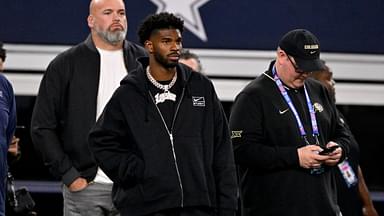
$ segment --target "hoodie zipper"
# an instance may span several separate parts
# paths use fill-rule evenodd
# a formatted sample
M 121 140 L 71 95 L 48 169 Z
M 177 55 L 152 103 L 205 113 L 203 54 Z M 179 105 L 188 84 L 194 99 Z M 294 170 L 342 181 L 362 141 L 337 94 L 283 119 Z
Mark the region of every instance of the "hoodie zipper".
M 149 91 L 148 91 L 155 106 L 161 118 L 167 132 L 169 136 L 171 144 L 173 157 L 176 171 L 178 177 L 179 185 L 181 192 L 181 207 L 185 206 L 184 205 L 184 198 L 183 185 L 181 179 L 181 177 L 177 160 L 174 144 L 173 131 L 173 127 L 179 110 L 182 100 L 184 96 L 185 91 L 185 87 L 183 87 L 181 96 L 176 108 L 176 109 L 172 122 L 170 131 L 160 110 L 157 105 L 151 92 Z

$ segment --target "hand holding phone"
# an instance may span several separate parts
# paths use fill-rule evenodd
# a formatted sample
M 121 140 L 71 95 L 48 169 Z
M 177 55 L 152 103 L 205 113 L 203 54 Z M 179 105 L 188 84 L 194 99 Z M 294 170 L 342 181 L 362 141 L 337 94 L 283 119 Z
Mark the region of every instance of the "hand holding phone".
M 324 148 L 323 151 L 319 152 L 320 155 L 327 155 L 331 153 L 339 147 L 338 145 L 334 145 L 336 146 L 332 146 L 328 148 Z

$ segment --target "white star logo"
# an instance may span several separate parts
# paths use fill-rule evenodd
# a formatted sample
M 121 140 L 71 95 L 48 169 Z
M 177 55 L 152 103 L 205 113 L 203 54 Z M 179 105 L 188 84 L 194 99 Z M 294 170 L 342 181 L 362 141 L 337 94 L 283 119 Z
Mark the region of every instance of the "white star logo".
M 158 6 L 157 13 L 164 12 L 168 12 L 173 13 L 177 16 L 181 17 L 184 21 L 184 26 L 190 31 L 203 41 L 207 41 L 208 40 L 201 18 L 200 13 L 198 9 L 210 0 L 149 0 Z

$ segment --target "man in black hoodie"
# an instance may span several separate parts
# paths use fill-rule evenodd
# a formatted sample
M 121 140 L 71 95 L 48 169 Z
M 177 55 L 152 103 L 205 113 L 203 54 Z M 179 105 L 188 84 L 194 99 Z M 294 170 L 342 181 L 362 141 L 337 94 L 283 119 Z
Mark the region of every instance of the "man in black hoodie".
M 89 139 L 91 148 L 100 166 L 114 182 L 113 200 L 122 215 L 194 215 L 235 215 L 237 187 L 233 155 L 226 118 L 211 82 L 202 74 L 193 72 L 189 67 L 178 63 L 182 42 L 183 21 L 170 13 L 160 13 L 146 18 L 139 28 L 139 37 L 149 54 L 149 58 L 141 58 L 139 67 L 124 80 L 107 105 L 102 116 L 91 131 Z

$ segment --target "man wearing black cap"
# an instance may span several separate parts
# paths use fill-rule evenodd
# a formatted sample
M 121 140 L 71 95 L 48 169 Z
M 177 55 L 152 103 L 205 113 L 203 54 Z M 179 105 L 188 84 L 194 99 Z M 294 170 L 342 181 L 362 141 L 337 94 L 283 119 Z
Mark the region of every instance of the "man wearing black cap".
M 239 173 L 241 180 L 241 192 L 243 211 L 244 215 L 260 215 L 279 216 L 283 215 L 308 216 L 331 216 L 341 215 L 336 200 L 336 191 L 331 169 L 345 158 L 350 137 L 344 128 L 337 119 L 336 107 L 327 90 L 318 82 L 307 78 L 310 72 L 321 69 L 323 65 L 320 59 L 320 44 L 317 38 L 309 31 L 302 29 L 296 29 L 285 34 L 279 43 L 276 58 L 270 65 L 269 69 L 243 89 L 234 102 L 230 119 L 230 126 L 234 148 L 236 162 L 239 166 Z

